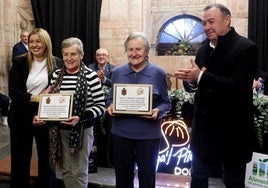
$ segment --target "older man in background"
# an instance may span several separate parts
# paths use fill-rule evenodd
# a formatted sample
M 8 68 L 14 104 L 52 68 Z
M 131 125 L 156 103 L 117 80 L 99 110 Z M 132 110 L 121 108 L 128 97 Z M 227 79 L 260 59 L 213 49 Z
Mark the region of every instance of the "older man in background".
M 89 68 L 97 72 L 99 78 L 102 85 L 104 85 L 108 87 L 111 87 L 111 75 L 112 71 L 116 66 L 112 64 L 109 63 L 109 54 L 107 49 L 101 48 L 97 50 L 96 51 L 96 55 L 95 57 L 97 62 L 89 65 Z
M 14 59 L 17 56 L 28 52 L 28 38 L 29 34 L 28 30 L 22 30 L 20 34 L 20 38 L 21 40 L 13 46 L 12 55 L 12 63 Z

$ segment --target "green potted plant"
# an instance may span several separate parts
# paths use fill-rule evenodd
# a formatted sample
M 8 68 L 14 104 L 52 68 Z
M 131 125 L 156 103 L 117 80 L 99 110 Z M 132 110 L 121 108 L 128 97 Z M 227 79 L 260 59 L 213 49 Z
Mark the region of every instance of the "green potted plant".
M 189 55 L 191 49 L 191 45 L 190 42 L 186 39 L 181 39 L 183 40 L 179 40 L 175 43 L 174 44 L 174 45 L 171 50 L 171 54 L 174 55 Z

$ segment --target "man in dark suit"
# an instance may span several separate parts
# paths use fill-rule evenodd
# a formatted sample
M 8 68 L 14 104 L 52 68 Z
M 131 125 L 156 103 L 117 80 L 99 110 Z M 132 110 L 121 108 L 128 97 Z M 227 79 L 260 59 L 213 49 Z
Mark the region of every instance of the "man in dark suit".
M 89 68 L 97 72 L 97 73 L 102 84 L 106 86 L 111 87 L 111 75 L 112 71 L 116 66 L 112 64 L 109 63 L 109 54 L 107 49 L 101 48 L 97 50 L 96 51 L 96 55 L 95 57 L 97 62 L 89 65 Z
M 17 56 L 28 52 L 28 40 L 29 32 L 27 30 L 23 30 L 22 32 L 21 30 L 20 36 L 20 40 L 21 38 L 20 42 L 16 43 L 13 47 L 12 54 L 12 63 L 14 59 Z
M 111 150 L 111 149 L 107 147 L 110 147 L 109 141 L 110 143 L 110 123 L 109 125 L 110 120 L 110 116 L 106 115 L 104 116 L 96 119 L 95 124 L 98 126 L 94 126 L 94 131 L 96 135 L 97 139 L 97 145 L 98 166 L 105 167 L 110 166 L 109 161 L 110 161 L 106 156 L 111 154 L 107 152 Z M 112 71 L 116 66 L 110 63 L 109 62 L 109 55 L 108 50 L 103 48 L 98 48 L 95 55 L 96 62 L 93 63 L 89 65 L 89 68 L 97 72 L 99 78 L 102 85 L 107 87 L 108 88 L 112 87 L 111 86 L 111 77 Z M 91 154 L 91 155 L 93 159 L 93 155 Z
M 255 139 L 253 105 L 253 95 L 252 82 L 257 72 L 258 52 L 257 46 L 251 41 L 239 35 L 231 25 L 231 14 L 228 8 L 220 4 L 212 4 L 204 8 L 203 19 L 203 27 L 207 37 L 198 51 L 195 60 L 191 60 L 188 68 L 180 69 L 175 72 L 175 76 L 180 79 L 184 80 L 184 86 L 187 91 L 195 91 L 195 98 L 194 115 L 192 123 L 191 142 L 192 159 L 191 178 L 191 188 L 208 188 L 208 181 L 209 177 L 213 177 L 218 170 L 220 170 L 224 183 L 227 188 L 244 188 L 246 164 L 251 161 Z

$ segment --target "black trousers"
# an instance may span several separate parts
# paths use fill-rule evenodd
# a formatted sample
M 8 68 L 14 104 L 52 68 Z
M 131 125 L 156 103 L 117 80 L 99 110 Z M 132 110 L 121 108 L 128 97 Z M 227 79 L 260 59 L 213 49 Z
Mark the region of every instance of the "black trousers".
M 9 101 L 9 97 L 6 96 L 0 93 L 0 106 L 1 112 L 0 116 L 6 116 L 8 115 Z
M 236 161 L 206 161 L 202 160 L 197 157 L 193 156 L 192 162 L 191 175 L 191 188 L 208 188 L 208 179 L 211 177 L 215 177 L 215 174 L 218 178 L 220 173 L 222 177 L 224 183 L 226 187 L 227 188 L 244 188 L 245 186 L 245 179 L 246 163 L 241 162 L 240 160 Z
M 9 118 L 10 135 L 11 153 L 11 179 L 10 188 L 18 188 L 22 187 L 29 188 L 30 171 L 30 167 L 32 155 L 33 140 L 35 137 L 38 160 L 38 188 L 52 188 L 56 187 L 56 177 L 54 169 L 50 168 L 49 161 L 49 149 L 48 128 L 44 126 L 40 127 L 34 127 L 31 122 L 33 117 L 30 113 L 28 117 L 23 118 L 24 122 L 20 121 L 15 118 Z M 31 111 L 28 112 L 31 113 Z
M 138 172 L 139 188 L 155 188 L 156 165 L 159 148 L 159 143 L 160 139 L 130 139 L 122 137 L 116 135 L 112 135 L 113 143 L 114 163 L 115 167 L 116 181 L 116 188 L 134 188 L 134 173 L 135 163 L 137 164 Z

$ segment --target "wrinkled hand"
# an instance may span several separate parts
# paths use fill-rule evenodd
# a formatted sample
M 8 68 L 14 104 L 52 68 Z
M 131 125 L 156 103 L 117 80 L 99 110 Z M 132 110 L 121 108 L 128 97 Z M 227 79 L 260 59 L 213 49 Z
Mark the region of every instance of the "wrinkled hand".
M 112 104 L 106 109 L 109 115 L 111 116 L 115 116 L 117 115 L 113 114 L 113 104 Z
M 252 89 L 254 89 L 258 90 L 261 85 L 261 81 L 264 80 L 260 77 L 259 76 L 258 80 L 254 80 L 253 82 Z
M 154 120 L 157 119 L 158 115 L 160 111 L 158 108 L 154 108 L 153 110 L 152 108 L 152 115 L 140 116 L 140 117 Z
M 60 123 L 65 125 L 73 127 L 80 121 L 80 117 L 78 116 L 73 116 L 64 121 L 61 121 Z
M 113 116 L 113 104 L 112 104 L 106 109 L 109 115 L 112 116 Z
M 41 121 L 37 115 L 33 117 L 33 122 L 32 122 L 34 126 L 42 126 L 46 124 L 46 122 L 42 120 Z
M 98 76 L 101 81 L 103 82 L 103 81 L 105 77 L 103 70 L 98 70 L 97 73 Z
M 190 62 L 191 66 L 183 69 L 178 69 L 174 74 L 176 78 L 191 82 L 193 82 L 197 81 L 199 75 L 201 70 L 199 68 L 195 63 L 193 59 L 190 59 Z M 204 68 L 203 70 L 205 70 Z

